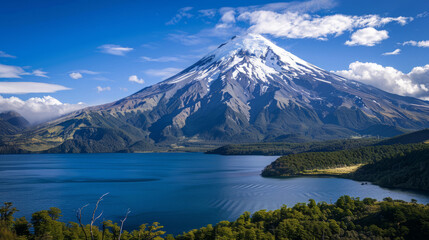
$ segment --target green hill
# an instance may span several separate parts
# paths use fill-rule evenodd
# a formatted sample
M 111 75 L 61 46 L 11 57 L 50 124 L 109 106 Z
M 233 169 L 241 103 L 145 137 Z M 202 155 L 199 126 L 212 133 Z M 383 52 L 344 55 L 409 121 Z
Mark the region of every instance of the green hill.
M 269 177 L 292 176 L 306 175 L 306 171 L 312 170 L 333 168 L 363 164 L 374 163 L 387 158 L 391 158 L 411 152 L 416 150 L 429 149 L 429 145 L 425 144 L 409 144 L 407 145 L 400 144 L 396 145 L 370 146 L 356 149 L 327 152 L 311 152 L 288 155 L 279 158 L 266 167 L 262 172 L 262 176 Z
M 384 140 L 378 143 L 378 145 L 382 145 L 401 144 L 406 144 L 424 142 L 429 141 L 429 129 L 425 129 L 423 130 L 417 131 L 397 136 Z

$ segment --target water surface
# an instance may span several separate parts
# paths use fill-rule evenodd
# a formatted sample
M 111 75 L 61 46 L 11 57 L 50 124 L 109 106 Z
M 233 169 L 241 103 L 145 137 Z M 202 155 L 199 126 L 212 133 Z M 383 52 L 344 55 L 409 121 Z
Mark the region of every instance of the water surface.
M 417 199 L 421 203 L 429 203 L 429 195 L 409 191 L 386 189 L 371 184 L 365 185 L 348 179 L 307 177 L 281 179 L 263 178 L 259 175 L 262 169 L 277 158 L 272 156 L 231 156 L 209 155 L 198 153 L 171 153 L 113 154 L 80 154 L 0 155 L 0 202 L 11 201 L 20 211 L 16 215 L 31 218 L 31 213 L 54 206 L 60 208 L 63 212 L 62 221 L 76 221 L 75 214 L 76 209 L 86 204 L 91 203 L 84 213 L 88 224 L 92 208 L 100 195 L 109 192 L 99 209 L 104 211 L 103 217 L 118 222 L 129 207 L 131 212 L 124 226 L 129 229 L 135 228 L 143 223 L 159 221 L 169 233 L 176 234 L 223 220 L 234 220 L 245 211 L 253 212 L 262 209 L 277 209 L 284 204 L 291 206 L 299 202 L 305 202 L 311 198 L 317 201 L 335 202 L 338 197 L 345 195 L 364 198 L 369 197 L 381 200 L 386 197 L 405 200 Z

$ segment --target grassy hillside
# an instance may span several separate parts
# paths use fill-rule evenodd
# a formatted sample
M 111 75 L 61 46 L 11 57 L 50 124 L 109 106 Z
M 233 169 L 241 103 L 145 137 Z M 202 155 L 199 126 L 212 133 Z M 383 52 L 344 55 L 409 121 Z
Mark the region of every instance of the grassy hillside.
M 343 195 L 333 205 L 322 202 L 317 203 L 310 199 L 308 203 L 300 203 L 292 207 L 283 206 L 279 209 L 272 211 L 261 210 L 254 213 L 245 212 L 233 222 L 223 221 L 216 224 L 192 230 L 176 236 L 168 235 L 157 222 L 151 224 L 144 224 L 132 231 L 121 231 L 121 225 L 108 220 L 96 222 L 94 226 L 79 224 L 73 221 L 67 224 L 60 221 L 61 210 L 57 208 L 52 208 L 33 213 L 30 224 L 24 217 L 16 219 L 12 216 L 16 210 L 9 202 L 0 208 L 1 213 L 0 226 L 0 239 L 10 240 L 43 239 L 79 240 L 88 239 L 100 239 L 111 240 L 116 239 L 129 240 L 152 239 L 202 240 L 229 239 L 243 240 L 262 239 L 266 240 L 285 239 L 429 239 L 429 206 L 413 202 L 395 201 L 390 198 L 385 198 L 384 201 L 378 202 L 374 199 L 366 198 L 362 200 Z M 88 222 L 84 215 L 83 223 Z

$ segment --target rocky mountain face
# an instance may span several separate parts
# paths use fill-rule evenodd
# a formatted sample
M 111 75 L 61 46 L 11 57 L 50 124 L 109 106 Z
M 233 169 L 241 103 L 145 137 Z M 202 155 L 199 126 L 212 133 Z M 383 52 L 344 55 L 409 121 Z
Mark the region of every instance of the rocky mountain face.
M 0 135 L 7 135 L 16 133 L 26 128 L 30 125 L 28 121 L 18 113 L 13 111 L 8 111 L 0 113 Z
M 362 134 L 370 134 L 381 135 L 401 132 L 402 129 L 421 129 L 429 126 L 429 103 L 418 99 L 391 94 L 371 86 L 343 78 L 313 65 L 284 50 L 260 35 L 250 34 L 233 38 L 219 47 L 185 70 L 164 81 L 146 88 L 128 97 L 109 104 L 86 108 L 26 132 L 15 141 L 27 150 L 45 150 L 50 148 L 50 152 L 103 152 L 120 151 L 125 149 L 138 150 L 150 149 L 156 146 L 169 146 L 178 147 L 186 145 L 212 143 L 217 144 L 268 141 L 286 141 L 297 138 L 314 139 L 330 139 Z M 31 145 L 27 140 L 32 138 Z

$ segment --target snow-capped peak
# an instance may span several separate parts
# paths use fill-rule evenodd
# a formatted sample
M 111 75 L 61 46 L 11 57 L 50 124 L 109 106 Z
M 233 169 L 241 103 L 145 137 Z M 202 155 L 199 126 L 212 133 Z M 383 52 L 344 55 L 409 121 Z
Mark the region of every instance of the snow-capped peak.
M 221 45 L 216 49 L 207 55 L 207 57 L 214 56 L 212 61 L 216 62 L 219 61 L 224 61 L 236 55 L 241 52 L 253 57 L 260 58 L 266 58 L 268 54 L 277 55 L 282 63 L 294 68 L 300 68 L 299 64 L 308 68 L 313 68 L 320 69 L 279 47 L 266 38 L 261 35 L 252 33 L 246 33 L 248 34 L 233 37 L 227 42 Z
M 241 73 L 247 76 L 254 81 L 268 83 L 272 79 L 293 79 L 305 75 L 312 75 L 321 78 L 330 74 L 325 71 L 303 60 L 279 47 L 266 38 L 258 34 L 249 33 L 244 35 L 234 37 L 208 54 L 195 64 L 182 72 L 166 81 L 168 83 L 177 83 L 186 80 L 205 80 L 209 84 L 221 75 L 231 70 L 233 78 Z

